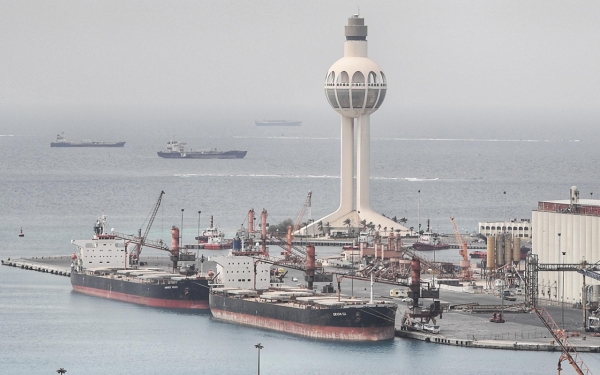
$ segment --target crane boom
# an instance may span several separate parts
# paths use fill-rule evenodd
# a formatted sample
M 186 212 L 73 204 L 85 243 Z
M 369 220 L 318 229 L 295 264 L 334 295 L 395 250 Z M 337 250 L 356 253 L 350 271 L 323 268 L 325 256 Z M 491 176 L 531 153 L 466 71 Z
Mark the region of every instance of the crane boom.
M 153 210 L 147 226 L 143 235 L 139 237 L 139 242 L 137 242 L 136 250 L 136 254 L 138 258 L 141 253 L 142 248 L 145 244 L 148 234 L 155 218 L 158 210 L 160 206 L 162 200 L 162 196 L 166 193 L 162 190 Z
M 534 311 L 543 323 L 558 344 L 561 346 L 562 354 L 559 360 L 559 373 L 560 375 L 561 368 L 560 363 L 564 360 L 568 361 L 579 375 L 591 375 L 591 371 L 584 362 L 577 351 L 573 347 L 568 338 L 567 334 L 564 329 L 561 329 L 546 310 L 542 308 L 533 308 Z
M 459 247 L 459 254 L 463 257 L 460 263 L 461 269 L 461 279 L 465 281 L 471 281 L 473 278 L 469 260 L 468 257 L 468 246 L 467 242 L 463 240 L 459 231 L 456 223 L 453 216 L 451 219 L 457 243 Z
M 307 209 L 310 209 L 311 205 L 311 200 L 312 192 L 309 190 L 305 201 L 300 212 L 299 216 L 298 216 L 293 229 L 293 233 L 294 233 L 299 229 L 302 222 L 303 217 Z

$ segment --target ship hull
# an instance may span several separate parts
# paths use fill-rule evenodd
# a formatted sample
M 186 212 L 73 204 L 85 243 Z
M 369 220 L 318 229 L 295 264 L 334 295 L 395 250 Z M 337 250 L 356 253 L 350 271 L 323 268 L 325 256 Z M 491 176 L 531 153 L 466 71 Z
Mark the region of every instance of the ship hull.
M 344 308 L 305 309 L 286 306 L 282 304 L 267 303 L 228 297 L 212 293 L 209 298 L 211 311 L 213 317 L 220 320 L 313 338 L 330 340 L 351 341 L 377 341 L 393 339 L 395 334 L 395 319 L 396 307 L 383 306 L 369 307 L 365 306 Z
M 206 152 L 187 152 L 183 153 L 177 152 L 166 152 L 157 152 L 158 156 L 162 158 L 185 159 L 240 159 L 245 157 L 248 151 L 228 151 Z
M 441 250 L 448 249 L 451 247 L 447 244 L 438 244 L 434 245 L 416 242 L 411 246 L 416 250 L 422 251 L 426 251 Z
M 208 281 L 203 279 L 192 279 L 180 280 L 175 284 L 155 284 L 134 282 L 118 279 L 112 279 L 100 276 L 83 274 L 71 272 L 71 283 L 74 291 L 88 295 L 148 306 L 165 308 L 184 309 L 194 309 L 205 310 L 209 308 L 208 297 Z
M 93 142 L 89 143 L 79 142 L 52 142 L 50 147 L 124 147 L 126 142 Z

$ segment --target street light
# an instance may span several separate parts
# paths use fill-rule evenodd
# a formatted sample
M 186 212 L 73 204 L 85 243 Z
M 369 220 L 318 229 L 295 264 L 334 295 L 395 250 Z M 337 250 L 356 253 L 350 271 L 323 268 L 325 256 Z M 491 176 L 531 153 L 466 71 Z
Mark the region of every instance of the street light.
M 559 290 L 559 295 L 561 298 L 561 325 L 564 329 L 564 271 L 563 269 L 562 274 L 562 284 L 560 278 L 561 276 L 559 273 L 559 281 L 557 287 Z M 558 241 L 559 255 L 558 253 L 559 258 L 560 258 L 561 252 L 561 233 L 558 233 Z M 561 267 L 562 269 L 562 263 L 564 263 L 564 256 L 562 260 L 558 260 L 561 261 Z
M 420 230 L 421 226 L 420 221 L 420 190 L 418 190 L 418 231 L 420 236 Z
M 180 246 L 178 247 L 182 248 L 183 246 L 183 219 L 184 209 L 181 209 L 181 223 L 180 240 Z
M 265 347 L 260 344 L 262 343 L 259 343 L 255 345 L 255 349 L 256 347 L 258 350 L 258 375 L 260 375 L 260 350 L 264 348 Z
M 503 228 L 503 232 L 506 233 L 506 191 L 503 192 L 504 196 L 504 214 L 503 221 L 504 219 Z

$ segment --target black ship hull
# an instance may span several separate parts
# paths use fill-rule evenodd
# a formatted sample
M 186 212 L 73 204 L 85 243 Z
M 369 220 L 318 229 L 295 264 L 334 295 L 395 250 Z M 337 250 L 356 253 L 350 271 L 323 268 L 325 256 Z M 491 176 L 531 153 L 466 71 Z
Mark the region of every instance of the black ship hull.
M 245 157 L 248 151 L 241 151 L 235 150 L 233 151 L 217 151 L 195 152 L 187 152 L 183 153 L 179 152 L 173 152 L 165 151 L 157 152 L 158 156 L 162 158 L 187 159 L 240 159 Z
M 90 143 L 82 142 L 52 142 L 50 147 L 124 147 L 126 142 L 88 142 Z
M 449 249 L 451 245 L 445 244 L 435 244 L 435 245 L 418 242 L 415 242 L 412 246 L 413 249 L 421 251 L 427 251 L 440 250 Z
M 186 279 L 166 284 L 159 284 L 135 281 L 129 281 L 118 278 L 113 279 L 108 277 L 78 273 L 74 271 L 71 274 L 71 283 L 74 291 L 89 295 L 154 307 L 185 309 L 209 309 L 208 298 L 209 290 L 207 279 Z
M 368 306 L 362 305 L 333 308 L 299 308 L 277 303 L 259 302 L 252 299 L 233 298 L 219 294 L 211 293 L 209 297 L 211 312 L 214 317 L 221 320 L 314 338 L 334 340 L 353 341 L 376 341 L 393 339 L 395 334 L 395 323 L 396 305 L 372 305 Z

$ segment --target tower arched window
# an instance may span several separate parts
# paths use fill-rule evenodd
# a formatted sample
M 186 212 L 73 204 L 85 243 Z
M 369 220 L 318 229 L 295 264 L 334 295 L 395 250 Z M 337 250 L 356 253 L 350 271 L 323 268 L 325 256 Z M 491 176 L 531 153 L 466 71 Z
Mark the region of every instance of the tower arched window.
M 365 90 L 364 86 L 365 82 L 365 78 L 362 72 L 358 71 L 353 74 L 352 79 L 352 88 L 351 92 L 352 104 L 352 108 L 359 109 L 364 108 L 365 96 Z
M 383 86 L 386 86 L 387 85 L 387 81 L 385 76 L 383 72 L 380 72 L 381 76 L 381 78 Z
M 336 88 L 335 90 L 337 94 L 337 100 L 339 107 L 344 108 L 350 108 L 351 106 L 350 100 L 349 77 L 348 73 L 345 71 L 341 71 L 338 75 L 336 79 Z
M 334 84 L 335 80 L 335 72 L 331 71 L 333 72 L 330 72 L 327 78 L 326 82 L 328 86 L 330 86 Z
M 377 75 L 375 72 L 371 71 L 370 73 L 369 71 L 368 80 L 369 86 L 371 86 L 379 82 L 378 81 Z
M 338 85 L 347 86 L 347 85 L 349 82 L 350 81 L 348 73 L 345 71 L 343 71 L 338 75 L 337 80 Z

